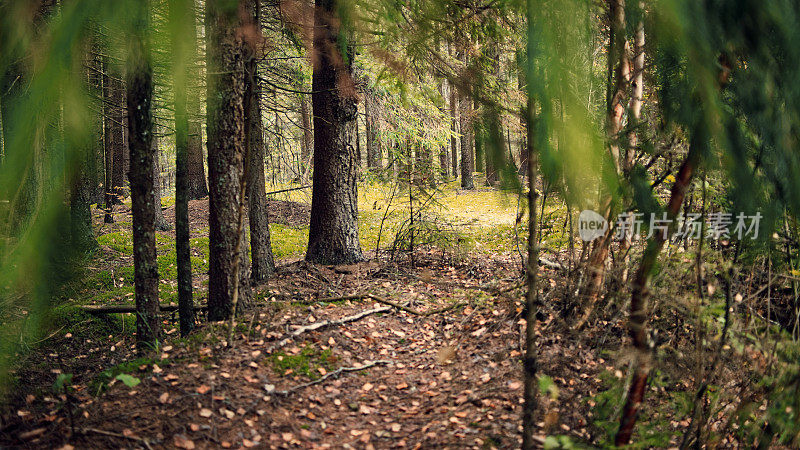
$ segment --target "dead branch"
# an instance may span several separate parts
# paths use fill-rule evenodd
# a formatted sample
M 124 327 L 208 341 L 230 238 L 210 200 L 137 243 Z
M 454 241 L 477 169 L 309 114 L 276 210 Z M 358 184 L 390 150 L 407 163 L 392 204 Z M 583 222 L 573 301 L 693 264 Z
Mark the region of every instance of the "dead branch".
M 387 365 L 392 363 L 387 360 L 379 360 L 356 367 L 345 367 L 339 368 L 332 372 L 327 373 L 319 379 L 302 384 L 286 390 L 267 392 L 271 394 L 283 396 L 287 396 L 295 392 L 314 385 L 323 383 L 325 381 L 330 378 L 335 378 L 343 373 L 350 372 L 355 372 L 365 370 L 380 365 Z
M 466 305 L 462 302 L 458 302 L 439 309 L 421 312 L 408 307 L 375 295 L 367 293 L 362 294 L 356 294 L 347 296 L 323 298 L 316 301 L 321 302 L 333 302 L 351 300 L 355 300 L 370 299 L 378 303 L 384 304 L 413 315 L 425 317 L 449 311 L 458 307 Z
M 392 307 L 379 307 L 363 311 L 356 314 L 335 320 L 324 321 L 300 327 L 284 338 L 274 344 L 267 349 L 265 353 L 270 353 L 288 344 L 296 337 L 304 333 L 356 321 L 373 314 L 390 311 Z

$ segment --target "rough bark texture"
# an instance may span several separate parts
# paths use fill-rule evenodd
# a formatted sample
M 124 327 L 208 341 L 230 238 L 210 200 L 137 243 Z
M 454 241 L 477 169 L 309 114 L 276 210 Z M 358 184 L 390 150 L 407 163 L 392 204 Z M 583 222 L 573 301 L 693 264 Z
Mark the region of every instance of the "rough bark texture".
M 193 62 L 195 51 L 194 39 L 185 40 L 185 34 L 193 32 L 195 19 L 192 0 L 169 0 L 169 15 L 173 54 L 175 61 L 173 86 L 174 96 L 176 154 L 175 219 L 178 307 L 181 336 L 185 336 L 195 328 L 195 319 L 190 253 L 190 236 L 188 206 L 188 197 L 189 185 L 187 176 L 189 137 L 190 128 L 188 114 L 189 95 L 187 85 L 190 77 L 188 68 Z
M 207 59 L 208 73 L 207 115 L 209 184 L 210 190 L 209 202 L 210 250 L 208 309 L 209 321 L 227 320 L 233 313 L 234 290 L 238 289 L 238 306 L 247 307 L 251 297 L 249 265 L 245 245 L 236 245 L 241 242 L 238 224 L 241 201 L 241 183 L 243 182 L 245 141 L 245 124 L 243 106 L 245 85 L 243 51 L 243 36 L 237 32 L 239 9 L 222 0 L 209 0 L 206 4 Z M 238 280 L 234 280 L 234 265 L 239 262 Z
M 247 158 L 247 189 L 252 267 L 251 278 L 254 283 L 261 283 L 267 280 L 275 271 L 275 265 L 271 247 L 268 212 L 266 199 L 264 166 L 265 148 L 260 100 L 261 88 L 257 75 L 256 48 L 252 40 L 247 40 L 245 50 L 245 61 L 246 81 L 244 106 L 246 126 Z M 254 23 L 259 23 L 260 0 L 249 0 L 248 8 L 253 12 Z
M 340 31 L 340 23 L 336 15 L 338 6 L 336 0 L 316 0 L 314 38 L 313 92 L 312 97 L 314 120 L 314 172 L 310 230 L 306 259 L 312 262 L 327 264 L 342 264 L 363 260 L 358 234 L 357 219 L 357 169 L 355 149 L 349 142 L 347 130 L 357 118 L 356 92 L 352 75 L 352 48 Z M 347 55 L 340 54 L 341 49 L 347 49 Z
M 154 159 L 152 141 L 154 127 L 152 113 L 153 88 L 152 71 L 149 59 L 149 49 L 145 40 L 149 11 L 147 2 L 141 2 L 135 10 L 137 27 L 131 30 L 130 45 L 126 72 L 127 108 L 131 113 L 128 117 L 131 156 L 129 177 L 132 197 L 133 243 L 135 298 L 137 313 L 137 348 L 141 353 L 149 350 L 157 343 L 160 333 L 158 282 L 155 237 L 154 168 Z
M 125 86 L 123 81 L 115 76 L 112 71 L 111 80 L 111 84 L 110 101 L 113 108 L 110 113 L 109 121 L 112 127 L 111 148 L 112 165 L 111 184 L 112 199 L 114 204 L 121 204 L 126 195 L 126 179 L 128 168 L 128 146 L 129 142 L 128 129 L 126 117 L 126 111 Z

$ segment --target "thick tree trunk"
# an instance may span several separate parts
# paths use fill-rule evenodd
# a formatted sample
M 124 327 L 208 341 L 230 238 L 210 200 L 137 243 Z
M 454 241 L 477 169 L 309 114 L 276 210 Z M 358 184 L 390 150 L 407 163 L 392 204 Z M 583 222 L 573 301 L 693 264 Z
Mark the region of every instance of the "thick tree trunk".
M 309 113 L 308 98 L 307 94 L 300 94 L 301 118 L 303 130 L 303 133 L 301 149 L 302 174 L 301 181 L 303 183 L 307 182 L 309 172 L 312 166 L 312 162 L 311 157 L 313 153 L 313 134 L 311 118 Z
M 235 313 L 233 302 L 235 291 L 239 298 L 238 305 L 244 307 L 248 305 L 251 297 L 249 263 L 239 227 L 240 212 L 243 203 L 241 188 L 243 182 L 245 143 L 245 124 L 243 106 L 245 83 L 243 59 L 244 42 L 242 34 L 237 32 L 239 8 L 233 8 L 225 0 L 208 0 L 206 4 L 207 64 L 208 69 L 207 100 L 208 159 L 210 194 L 209 198 L 210 254 L 208 308 L 208 320 L 215 321 L 228 319 Z
M 265 146 L 260 102 L 261 88 L 257 75 L 256 48 L 253 41 L 247 41 L 245 60 L 246 81 L 244 106 L 246 127 L 247 157 L 247 178 L 248 204 L 252 269 L 251 278 L 254 283 L 261 283 L 267 280 L 275 271 L 274 259 L 272 254 L 265 186 L 264 164 Z M 253 4 L 248 5 L 254 14 L 254 23 L 259 24 L 260 0 L 247 0 Z
M 149 2 L 140 2 L 129 14 L 134 14 L 135 20 L 134 26 L 131 30 L 126 76 L 128 121 L 131 154 L 129 175 L 132 198 L 133 244 L 135 299 L 137 310 L 137 348 L 140 354 L 150 350 L 157 344 L 160 333 L 158 282 L 155 237 L 154 169 L 153 147 L 151 143 L 154 129 L 152 111 L 153 92 L 152 69 L 150 63 L 149 47 L 146 41 L 146 35 L 148 27 Z
M 194 329 L 196 320 L 194 308 L 190 252 L 190 234 L 188 208 L 188 200 L 189 186 L 187 174 L 190 133 L 188 110 L 189 99 L 188 84 L 190 76 L 189 67 L 194 63 L 195 43 L 193 39 L 185 40 L 185 34 L 194 32 L 195 21 L 193 0 L 169 0 L 169 16 L 174 64 L 173 73 L 176 155 L 175 218 L 178 309 L 181 335 L 185 336 Z
M 349 143 L 347 129 L 357 117 L 356 94 L 352 71 L 352 42 L 346 42 L 346 33 L 341 32 L 337 10 L 339 6 L 335 0 L 316 0 L 314 38 L 313 92 L 312 96 L 314 119 L 314 169 L 311 219 L 306 260 L 323 264 L 342 264 L 364 260 L 358 236 L 357 183 L 357 170 L 355 150 Z M 338 54 L 343 48 L 347 51 L 346 55 Z

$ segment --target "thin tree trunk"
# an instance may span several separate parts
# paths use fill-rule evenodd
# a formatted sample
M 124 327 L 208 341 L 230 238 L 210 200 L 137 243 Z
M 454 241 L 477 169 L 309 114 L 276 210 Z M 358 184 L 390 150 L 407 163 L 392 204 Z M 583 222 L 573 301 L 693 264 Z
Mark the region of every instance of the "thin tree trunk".
M 169 16 L 174 63 L 173 72 L 176 155 L 175 218 L 178 309 L 181 335 L 185 336 L 195 328 L 195 319 L 190 252 L 190 235 L 188 205 L 189 181 L 187 176 L 189 137 L 189 128 L 188 107 L 189 101 L 188 84 L 190 76 L 189 67 L 194 63 L 195 49 L 193 39 L 185 40 L 185 34 L 194 32 L 194 15 L 193 0 L 169 0 Z
M 125 85 L 119 74 L 111 70 L 108 103 L 110 110 L 106 119 L 107 127 L 110 128 L 107 138 L 109 138 L 111 165 L 112 170 L 110 188 L 113 204 L 121 204 L 126 192 L 125 185 L 128 167 L 126 162 L 128 150 L 127 122 L 125 112 Z
M 201 123 L 198 119 L 190 118 L 188 122 L 187 157 L 187 196 L 188 200 L 196 200 L 208 196 L 208 191 L 203 160 L 203 148 Z
M 452 176 L 457 179 L 458 175 L 458 140 L 456 136 L 458 132 L 457 127 L 458 123 L 457 110 L 457 101 L 456 90 L 452 83 L 449 83 L 449 107 L 451 131 L 450 145 L 451 155 L 451 164 Z
M 533 148 L 535 112 L 533 92 L 528 84 L 527 91 L 527 105 L 525 119 L 527 123 L 527 142 L 529 146 L 527 153 L 528 189 L 529 230 L 528 237 L 528 256 L 526 270 L 527 289 L 525 313 L 526 326 L 525 335 L 525 343 L 526 347 L 523 368 L 523 437 L 522 448 L 528 450 L 536 448 L 538 444 L 535 439 L 538 385 L 538 367 L 536 341 L 536 328 L 538 304 L 538 288 L 537 284 L 538 268 L 538 257 L 536 205 L 537 199 L 536 185 L 538 168 L 536 154 Z M 527 0 L 527 55 L 535 55 L 535 44 L 532 37 L 534 33 L 533 25 L 536 3 L 532 0 Z M 534 70 L 533 58 L 529 56 L 526 62 L 525 70 L 530 77 Z
M 311 167 L 311 156 L 313 152 L 313 135 L 312 124 L 308 104 L 308 95 L 300 93 L 301 117 L 303 132 L 301 151 L 302 174 L 301 181 L 303 183 L 307 182 L 309 171 Z
M 367 160 L 368 168 L 372 170 L 377 170 L 381 169 L 381 153 L 380 144 L 378 140 L 376 113 L 376 100 L 373 92 L 367 89 L 365 96 L 365 124 L 367 155 Z
M 103 63 L 103 94 L 104 112 L 103 119 L 104 133 L 105 175 L 103 184 L 105 193 L 104 198 L 105 208 L 104 223 L 114 223 L 113 214 L 114 192 L 112 186 L 113 156 L 115 147 L 122 145 L 122 126 L 121 109 L 119 104 L 121 101 L 121 89 L 116 81 L 109 74 L 110 69 L 107 57 L 105 57 Z
M 620 421 L 620 427 L 615 439 L 615 445 L 623 446 L 629 443 L 645 392 L 650 365 L 650 355 L 647 336 L 647 305 L 651 294 L 650 283 L 658 257 L 673 228 L 671 225 L 669 233 L 655 233 L 649 240 L 634 278 L 631 299 L 628 329 L 633 342 L 635 352 L 634 373 Z M 679 212 L 694 172 L 700 160 L 701 147 L 705 145 L 706 134 L 696 131 L 692 137 L 689 152 L 678 172 L 666 211 L 672 225 Z
M 243 59 L 244 42 L 242 34 L 236 31 L 240 24 L 237 15 L 239 8 L 231 8 L 225 0 L 207 0 L 206 7 L 207 65 L 208 69 L 207 96 L 208 163 L 210 192 L 209 201 L 210 253 L 208 307 L 208 320 L 213 321 L 225 320 L 235 314 L 233 300 L 236 291 L 239 305 L 246 308 L 251 298 L 249 264 L 245 246 L 240 245 L 239 214 L 242 199 L 241 185 L 244 181 L 245 125 L 243 106 L 245 86 Z
M 460 115 L 459 113 L 461 137 L 460 141 L 461 153 L 461 188 L 469 190 L 475 189 L 473 178 L 474 162 L 473 140 L 472 111 L 472 101 L 468 94 L 462 93 L 460 96 Z
M 129 38 L 129 50 L 126 75 L 128 122 L 131 155 L 129 175 L 132 197 L 133 243 L 135 299 L 137 311 L 137 350 L 143 354 L 157 344 L 160 334 L 158 283 L 155 237 L 154 168 L 153 147 L 151 141 L 154 129 L 152 111 L 153 92 L 152 69 L 150 64 L 149 45 L 147 41 L 149 2 L 138 2 L 133 11 L 127 12 L 134 15 L 134 23 Z
M 615 172 L 619 174 L 620 164 L 620 148 L 619 141 L 625 107 L 624 99 L 630 79 L 630 69 L 629 50 L 625 33 L 625 21 L 624 0 L 609 0 L 609 15 L 611 19 L 609 50 L 609 73 L 614 75 L 608 79 L 613 85 L 609 87 L 606 115 L 606 139 Z M 580 329 L 585 325 L 594 310 L 602 289 L 606 270 L 606 265 L 613 233 L 613 226 L 608 226 L 604 234 L 595 241 L 586 268 L 586 282 L 582 287 L 577 299 L 584 305 L 584 310 L 574 324 L 575 328 Z M 604 188 L 600 214 L 610 223 L 615 209 L 613 196 Z
M 637 25 L 634 41 L 633 69 L 632 78 L 632 94 L 629 103 L 628 136 L 628 143 L 622 163 L 622 172 L 626 174 L 632 169 L 638 140 L 638 129 L 643 99 L 644 50 L 645 40 L 644 23 L 640 20 Z M 620 263 L 622 267 L 621 281 L 626 284 L 628 278 L 628 268 L 629 250 L 632 244 L 632 238 L 631 234 L 626 234 L 620 243 L 619 254 L 622 255 Z M 628 221 L 632 224 L 633 218 L 629 217 Z M 631 226 L 626 228 L 630 230 Z
M 247 150 L 247 184 L 249 208 L 249 221 L 252 267 L 251 278 L 254 283 L 261 283 L 267 280 L 275 271 L 274 259 L 272 254 L 265 186 L 264 162 L 265 148 L 260 100 L 261 88 L 257 75 L 257 49 L 253 40 L 247 40 L 245 48 L 245 62 L 246 80 L 244 109 L 245 113 Z M 254 23 L 260 28 L 260 0 L 248 0 L 248 7 L 252 10 Z
M 171 229 L 171 226 L 164 216 L 161 203 L 161 182 L 160 177 L 161 169 L 160 160 L 159 141 L 158 137 L 154 134 L 151 141 L 154 163 L 153 168 L 154 188 L 153 186 L 154 203 L 156 207 L 155 212 L 155 226 L 157 231 L 167 231 Z M 155 132 L 156 128 L 154 124 L 153 128 Z
M 337 14 L 340 5 L 334 0 L 316 0 L 314 38 L 313 92 L 312 96 L 314 119 L 314 168 L 311 219 L 306 259 L 312 262 L 324 264 L 336 264 L 349 263 L 364 260 L 358 236 L 357 180 L 357 170 L 355 150 L 348 140 L 347 129 L 357 117 L 356 92 L 352 70 L 353 51 L 352 42 L 347 42 L 349 33 L 342 32 Z M 348 55 L 339 55 L 340 48 L 346 50 Z

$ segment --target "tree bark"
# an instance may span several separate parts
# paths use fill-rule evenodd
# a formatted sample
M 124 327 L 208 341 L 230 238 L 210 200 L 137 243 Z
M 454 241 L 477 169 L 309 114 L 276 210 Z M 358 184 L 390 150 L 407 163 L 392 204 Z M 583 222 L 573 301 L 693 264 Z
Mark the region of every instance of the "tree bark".
M 349 142 L 347 130 L 357 118 L 356 93 L 352 70 L 353 50 L 344 30 L 340 30 L 341 22 L 336 13 L 340 6 L 336 0 L 316 0 L 314 36 L 313 41 L 314 48 L 313 89 L 312 99 L 314 118 L 314 171 L 310 231 L 306 260 L 323 264 L 338 264 L 351 263 L 364 260 L 358 236 L 357 181 L 357 170 L 355 150 Z M 340 54 L 340 50 L 345 50 L 347 54 Z
M 451 164 L 452 176 L 457 179 L 458 175 L 458 142 L 457 135 L 458 131 L 457 126 L 458 122 L 457 111 L 458 107 L 457 102 L 456 90 L 453 84 L 450 81 L 449 86 L 449 107 L 451 131 L 450 145 L 451 155 Z
M 460 106 L 460 115 L 459 113 L 461 137 L 460 139 L 461 155 L 461 188 L 469 190 L 475 189 L 473 177 L 474 163 L 473 135 L 472 114 L 472 101 L 469 95 L 465 93 L 461 93 L 459 102 Z
M 194 118 L 190 118 L 188 128 L 189 131 L 187 143 L 187 196 L 188 200 L 196 200 L 205 198 L 208 194 L 205 171 L 203 160 L 203 153 L 202 130 L 200 121 Z
M 161 184 L 160 175 L 161 171 L 160 167 L 160 153 L 158 144 L 159 140 L 157 136 L 154 134 L 151 141 L 154 163 L 153 167 L 154 175 L 153 173 L 154 184 L 153 191 L 155 208 L 155 226 L 157 231 L 167 231 L 171 229 L 171 226 L 164 216 L 161 203 Z M 156 129 L 155 124 L 152 129 Z
M 245 308 L 251 299 L 249 264 L 245 246 L 241 244 L 239 224 L 240 209 L 243 203 L 241 188 L 243 182 L 245 143 L 245 123 L 243 105 L 245 85 L 243 58 L 244 46 L 242 34 L 236 31 L 240 24 L 237 16 L 242 5 L 221 0 L 207 0 L 206 7 L 207 65 L 208 69 L 207 100 L 208 159 L 210 194 L 209 198 L 210 254 L 208 306 L 208 320 L 217 321 L 228 319 L 235 313 L 233 304 L 234 292 L 238 292 L 238 305 Z
M 151 142 L 153 135 L 153 119 L 152 112 L 153 90 L 152 70 L 147 39 L 149 8 L 149 2 L 139 2 L 130 14 L 134 14 L 134 27 L 130 30 L 129 47 L 126 75 L 128 122 L 131 155 L 129 176 L 132 196 L 133 242 L 135 299 L 137 310 L 137 350 L 142 354 L 157 344 L 160 333 L 158 283 L 155 237 L 154 168 L 153 146 Z
M 189 96 L 188 85 L 190 76 L 189 67 L 194 63 L 195 43 L 193 39 L 185 39 L 186 34 L 194 32 L 195 15 L 192 0 L 169 0 L 169 18 L 174 61 L 173 75 L 176 154 L 175 218 L 178 309 L 181 335 L 186 336 L 194 329 L 196 320 L 193 296 L 190 250 L 190 234 L 188 208 L 189 181 L 187 176 L 190 127 L 188 113 Z
M 109 58 L 105 57 L 103 63 L 103 96 L 104 110 L 103 121 L 104 131 L 105 175 L 103 184 L 105 193 L 104 198 L 105 208 L 104 223 L 113 223 L 114 191 L 112 185 L 112 173 L 114 169 L 114 150 L 122 145 L 123 120 L 121 111 L 122 91 L 121 83 L 109 73 L 111 69 L 108 63 Z
M 537 284 L 538 266 L 537 219 L 536 214 L 537 193 L 536 189 L 538 162 L 534 147 L 534 126 L 535 118 L 534 97 L 530 84 L 526 89 L 527 105 L 525 119 L 527 126 L 527 138 L 528 148 L 527 152 L 529 230 L 528 237 L 528 256 L 526 270 L 527 289 L 525 311 L 526 328 L 525 333 L 526 346 L 523 367 L 523 416 L 522 449 L 527 450 L 537 448 L 536 435 L 536 421 L 538 386 L 538 366 L 536 340 L 536 328 L 538 304 L 538 288 Z M 533 59 L 530 55 L 535 54 L 535 43 L 532 38 L 534 33 L 533 22 L 536 4 L 533 0 L 527 0 L 527 56 L 525 71 L 530 75 L 535 69 Z
M 249 220 L 252 267 L 251 278 L 253 283 L 261 283 L 267 280 L 275 271 L 274 259 L 272 254 L 265 186 L 264 162 L 265 148 L 263 124 L 262 120 L 260 98 L 262 89 L 257 77 L 257 49 L 253 40 L 246 40 L 245 53 L 245 61 L 246 81 L 244 106 L 247 137 L 247 185 L 249 208 Z M 260 27 L 260 0 L 248 0 L 248 15 L 252 10 L 252 19 L 256 27 Z M 259 37 L 261 28 L 257 28 Z
M 111 164 L 110 185 L 111 200 L 113 204 L 121 204 L 126 195 L 125 184 L 127 170 L 126 163 L 128 150 L 127 123 L 125 112 L 125 85 L 119 74 L 109 67 L 109 92 L 106 103 L 109 108 L 106 118 L 106 142 L 108 146 L 107 151 Z
M 634 278 L 631 296 L 630 314 L 628 328 L 635 350 L 634 373 L 620 420 L 620 427 L 615 439 L 615 445 L 623 446 L 629 443 L 644 395 L 650 368 L 650 355 L 646 330 L 647 314 L 646 308 L 651 294 L 650 283 L 659 254 L 674 227 L 671 225 L 669 233 L 655 233 L 649 240 Z M 671 191 L 670 199 L 666 209 L 670 223 L 674 225 L 674 220 L 679 212 L 694 172 L 700 160 L 701 147 L 705 145 L 706 134 L 696 131 L 692 136 L 689 152 L 679 171 Z
M 606 139 L 615 173 L 619 173 L 620 165 L 620 150 L 619 141 L 625 107 L 624 99 L 630 79 L 630 67 L 629 50 L 625 33 L 625 0 L 609 0 L 609 14 L 611 21 L 609 47 L 609 73 L 614 75 L 608 79 L 612 84 L 609 88 L 606 115 Z M 578 297 L 583 304 L 583 311 L 574 324 L 575 328 L 580 329 L 586 324 L 599 298 L 603 285 L 609 251 L 613 233 L 613 226 L 608 226 L 604 234 L 595 241 L 586 268 L 586 282 L 582 287 Z M 600 214 L 611 224 L 615 207 L 613 195 L 604 188 Z
M 369 169 L 376 170 L 380 170 L 382 165 L 382 159 L 380 143 L 378 139 L 378 124 L 376 114 L 376 102 L 375 93 L 367 88 L 365 95 L 365 125 L 367 156 L 367 164 Z
M 313 152 L 313 135 L 312 124 L 308 104 L 308 99 L 306 94 L 300 94 L 301 118 L 303 130 L 302 144 L 301 149 L 302 175 L 301 182 L 304 183 L 308 180 L 308 174 L 312 166 L 311 156 Z

